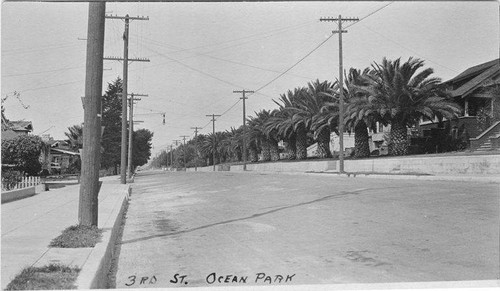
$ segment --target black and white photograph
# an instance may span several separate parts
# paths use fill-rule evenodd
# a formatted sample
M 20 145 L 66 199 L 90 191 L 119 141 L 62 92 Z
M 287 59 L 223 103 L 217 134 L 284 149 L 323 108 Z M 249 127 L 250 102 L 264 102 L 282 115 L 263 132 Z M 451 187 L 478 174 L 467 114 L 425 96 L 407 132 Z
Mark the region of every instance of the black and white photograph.
M 69 1 L 11 1 L 1 3 L 1 290 L 103 289 L 282 290 L 496 289 L 500 287 L 500 1 L 254 1 L 223 0 Z

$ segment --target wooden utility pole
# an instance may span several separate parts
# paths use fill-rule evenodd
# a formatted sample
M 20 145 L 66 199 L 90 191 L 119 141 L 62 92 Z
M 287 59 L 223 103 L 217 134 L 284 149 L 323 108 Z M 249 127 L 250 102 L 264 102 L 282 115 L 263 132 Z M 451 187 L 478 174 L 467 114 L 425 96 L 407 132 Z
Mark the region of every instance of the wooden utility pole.
M 359 18 L 342 18 L 340 14 L 337 18 L 321 18 L 320 21 L 338 21 L 338 31 L 332 31 L 332 33 L 338 33 L 339 37 L 339 95 L 340 93 L 339 102 L 339 145 L 340 149 L 339 158 L 339 172 L 342 173 L 344 172 L 344 148 L 343 144 L 344 126 L 344 113 L 343 78 L 343 66 L 342 33 L 347 33 L 347 30 L 342 30 L 342 21 L 359 21 Z
M 105 25 L 105 2 L 90 2 L 89 7 L 87 45 L 85 86 L 84 111 L 83 146 L 82 153 L 81 178 L 78 215 L 79 225 L 90 226 L 97 226 L 98 222 L 98 203 L 99 181 L 100 157 L 101 123 L 101 102 L 103 75 L 103 60 Z
M 195 151 L 196 155 L 195 166 L 195 171 L 197 171 L 197 166 L 198 150 L 198 144 L 197 135 L 198 129 L 203 129 L 200 127 L 192 127 L 190 128 L 195 130 Z
M 186 165 L 186 137 L 190 137 L 189 136 L 183 135 L 181 136 L 179 136 L 183 138 L 183 160 L 185 172 L 187 170 Z
M 213 136 L 214 140 L 213 149 L 213 171 L 215 171 L 215 167 L 216 149 L 216 144 L 217 144 L 215 132 L 215 121 L 216 121 L 215 117 L 219 117 L 222 115 L 218 115 L 212 114 L 210 115 L 205 115 L 208 117 L 212 117 L 213 129 Z
M 133 107 L 134 101 L 138 101 L 142 99 L 138 98 L 134 98 L 134 96 L 146 97 L 149 95 L 145 94 L 138 94 L 132 93 L 128 95 L 132 96 L 129 100 L 129 104 L 130 108 L 129 113 L 129 134 L 128 145 L 129 143 L 128 150 L 128 159 L 127 176 L 130 180 L 131 179 L 133 172 L 133 123 L 134 125 L 133 116 Z
M 121 160 L 120 164 L 121 182 L 122 184 L 126 184 L 126 175 L 127 167 L 126 169 L 127 149 L 127 99 L 128 65 L 129 61 L 134 61 L 149 62 L 149 59 L 129 59 L 128 56 L 129 27 L 129 20 L 149 20 L 149 17 L 131 17 L 127 14 L 126 16 L 120 16 L 106 15 L 105 18 L 112 19 L 121 19 L 125 21 L 125 30 L 123 35 L 124 45 L 124 49 L 123 58 L 115 57 L 107 57 L 103 59 L 108 60 L 114 60 L 123 61 L 123 71 L 122 94 L 122 124 L 121 147 Z
M 172 169 L 173 161 L 173 145 L 170 145 L 170 155 L 171 161 L 170 166 Z
M 236 90 L 232 92 L 235 93 L 242 93 L 242 97 L 239 98 L 243 100 L 243 149 L 242 153 L 243 161 L 243 170 L 246 171 L 247 161 L 246 141 L 247 134 L 246 131 L 246 115 L 245 100 L 249 98 L 244 95 L 247 93 L 255 93 L 254 91 L 244 90 L 238 91 L 240 90 Z

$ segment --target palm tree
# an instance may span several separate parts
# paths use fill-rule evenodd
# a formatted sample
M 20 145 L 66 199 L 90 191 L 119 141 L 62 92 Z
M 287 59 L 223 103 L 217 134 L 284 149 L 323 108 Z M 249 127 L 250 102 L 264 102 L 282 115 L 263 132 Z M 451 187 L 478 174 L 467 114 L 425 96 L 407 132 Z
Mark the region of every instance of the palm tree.
M 269 121 L 267 126 L 276 130 L 278 137 L 286 142 L 286 148 L 289 159 L 305 159 L 307 156 L 307 140 L 305 122 L 297 113 L 298 100 L 304 92 L 305 88 L 297 88 L 293 91 L 289 90 L 286 94 L 281 94 L 280 97 L 279 102 L 273 100 L 279 107 L 279 109 Z
M 299 119 L 305 126 L 305 128 L 313 132 L 313 137 L 318 146 L 317 151 L 319 158 L 328 158 L 332 157 L 329 145 L 331 130 L 336 131 L 337 127 L 337 122 L 338 112 L 335 106 L 332 105 L 335 101 L 330 94 L 324 94 L 327 93 L 331 93 L 332 88 L 332 84 L 327 81 L 321 82 L 317 81 L 308 83 L 308 87 L 304 94 L 301 94 L 296 108 L 297 112 L 295 118 L 298 123 Z
M 368 95 L 358 88 L 367 85 L 367 75 L 371 73 L 369 67 L 362 71 L 352 68 L 351 68 L 345 78 L 344 95 L 346 104 L 346 108 L 344 114 L 344 121 L 347 129 L 354 131 L 355 147 L 355 157 L 358 158 L 369 157 L 370 155 L 368 127 L 372 128 L 375 126 L 375 122 L 380 120 L 379 116 L 376 113 L 370 106 Z
M 278 143 L 276 139 L 275 132 L 271 130 L 268 133 L 265 128 L 267 120 L 269 120 L 272 115 L 270 110 L 262 110 L 258 112 L 255 112 L 256 116 L 248 118 L 249 136 L 253 143 L 253 149 L 257 144 L 261 145 L 263 161 L 275 161 L 279 160 Z M 252 150 L 252 146 L 251 148 L 248 150 Z
M 266 132 L 274 131 L 276 135 L 279 140 L 283 140 L 285 144 L 285 148 L 288 154 L 288 158 L 291 160 L 296 159 L 296 139 L 295 134 L 293 131 L 292 116 L 289 112 L 291 111 L 286 111 L 281 108 L 278 110 L 274 111 L 272 116 L 266 121 L 265 128 Z
M 216 164 L 216 161 L 213 159 L 214 155 L 214 151 L 216 156 L 215 158 L 217 159 L 217 147 L 215 143 L 216 139 L 216 136 L 212 133 L 202 137 L 201 139 L 200 137 L 200 151 L 204 157 L 208 158 L 208 164 Z
M 70 148 L 74 150 L 78 150 L 82 148 L 83 146 L 83 124 L 79 125 L 74 125 L 70 127 L 68 127 L 68 131 L 70 131 L 64 133 L 67 138 L 68 138 L 67 142 L 70 144 Z
M 227 147 L 227 150 L 230 157 L 231 161 L 235 161 L 237 162 L 242 160 L 243 145 L 243 141 L 242 126 L 237 129 L 231 126 L 230 131 L 226 131 L 226 137 L 224 141 L 224 146 Z
M 436 118 L 440 121 L 444 118 L 451 119 L 457 117 L 461 111 L 461 107 L 444 93 L 444 89 L 439 78 L 429 76 L 434 73 L 432 68 L 427 68 L 417 73 L 424 65 L 424 61 L 410 57 L 405 63 L 401 64 L 400 59 L 390 61 L 384 58 L 381 64 L 373 63 L 373 74 L 367 75 L 368 86 L 359 87 L 364 93 L 368 94 L 370 106 L 383 120 L 391 125 L 389 149 L 389 155 L 406 155 L 408 151 L 407 127 L 415 126 L 421 118 L 429 120 Z

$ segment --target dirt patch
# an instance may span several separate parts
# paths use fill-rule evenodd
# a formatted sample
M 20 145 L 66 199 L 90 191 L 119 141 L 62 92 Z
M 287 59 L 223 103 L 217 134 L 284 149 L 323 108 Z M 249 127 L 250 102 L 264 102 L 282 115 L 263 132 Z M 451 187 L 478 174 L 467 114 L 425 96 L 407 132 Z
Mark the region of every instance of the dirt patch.
M 174 220 L 162 218 L 161 219 L 157 219 L 153 221 L 154 224 L 157 230 L 168 233 L 169 232 L 173 232 L 178 231 L 180 227 L 177 222 L 174 221 Z

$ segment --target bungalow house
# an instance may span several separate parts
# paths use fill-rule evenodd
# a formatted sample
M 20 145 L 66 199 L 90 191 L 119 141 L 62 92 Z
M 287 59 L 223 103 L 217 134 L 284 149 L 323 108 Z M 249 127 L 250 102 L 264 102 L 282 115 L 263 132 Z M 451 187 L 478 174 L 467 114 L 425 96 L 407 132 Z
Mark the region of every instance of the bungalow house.
M 49 136 L 42 136 L 46 144 L 50 145 L 50 154 L 47 159 L 48 169 L 52 172 L 56 172 L 65 173 L 68 169 L 72 162 L 79 156 L 79 152 L 74 152 L 66 141 L 62 140 L 55 140 Z
M 496 59 L 488 62 L 477 65 L 467 69 L 455 77 L 443 83 L 446 87 L 448 92 L 463 109 L 461 116 L 456 120 L 442 122 L 441 124 L 435 122 L 421 122 L 419 131 L 425 136 L 434 129 L 448 129 L 451 134 L 455 137 L 461 133 L 465 133 L 466 136 L 470 137 L 470 145 L 472 150 L 488 150 L 496 148 L 495 143 L 490 141 L 491 137 L 495 139 L 500 132 L 500 124 L 494 125 L 487 129 L 481 128 L 478 117 L 481 111 L 492 114 L 495 109 L 494 103 L 500 96 L 495 96 L 493 89 L 500 85 L 500 59 Z

